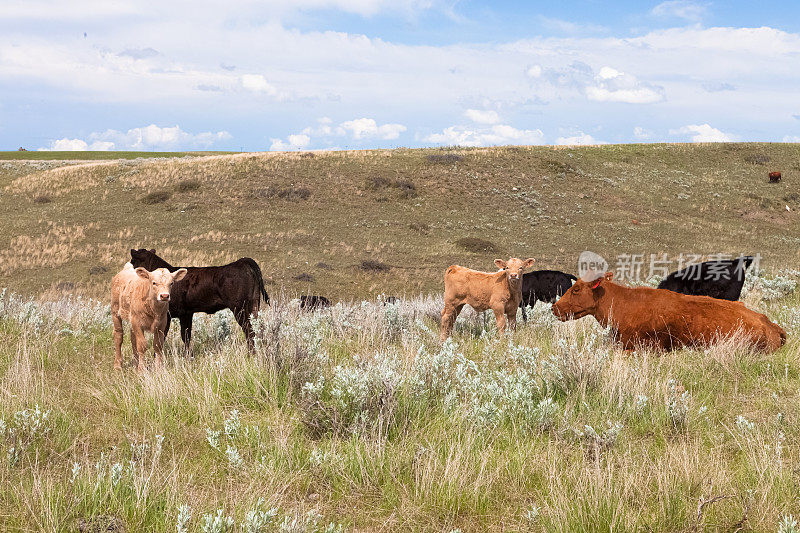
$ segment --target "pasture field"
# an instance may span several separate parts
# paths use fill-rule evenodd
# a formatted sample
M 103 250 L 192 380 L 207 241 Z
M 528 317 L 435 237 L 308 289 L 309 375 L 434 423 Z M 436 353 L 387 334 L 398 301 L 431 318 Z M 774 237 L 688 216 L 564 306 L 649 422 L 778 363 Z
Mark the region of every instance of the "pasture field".
M 498 531 L 793 531 L 800 516 L 800 219 L 796 176 L 800 171 L 800 148 L 790 143 L 404 150 L 212 155 L 189 158 L 88 161 L 0 160 L 0 522 L 0 531 Z M 734 338 L 706 350 L 624 353 L 591 317 L 567 323 L 556 322 L 547 305 L 537 304 L 528 324 L 505 336 L 496 335 L 493 318 L 462 312 L 452 341 L 438 342 L 443 270 L 452 262 L 489 270 L 495 257 L 534 256 L 537 267 L 574 271 L 578 254 L 587 248 L 611 258 L 624 253 L 761 253 L 763 275 L 748 277 L 742 301 L 785 327 L 789 343 L 773 354 L 753 353 Z M 219 264 L 247 255 L 260 262 L 272 301 L 257 320 L 257 354 L 248 356 L 240 330 L 228 312 L 194 318 L 194 358 L 184 358 L 176 326 L 169 332 L 166 369 L 139 375 L 130 367 L 114 373 L 108 284 L 134 247 L 154 248 L 173 264 Z M 300 314 L 295 296 L 309 291 L 339 301 L 332 309 Z M 769 170 L 782 170 L 783 183 L 766 184 Z M 382 304 L 380 294 L 406 296 L 400 304 Z M 123 354 L 131 360 L 127 334 Z
M 346 301 L 371 298 L 380 293 L 414 295 L 441 291 L 444 268 L 453 263 L 489 270 L 495 257 L 536 257 L 537 267 L 574 271 L 578 254 L 587 248 L 610 259 L 619 254 L 692 253 L 762 254 L 764 268 L 796 267 L 800 262 L 800 194 L 796 185 L 800 169 L 799 144 L 713 144 L 612 145 L 585 147 L 524 147 L 293 153 L 251 153 L 173 159 L 86 161 L 0 161 L 0 284 L 29 295 L 53 297 L 72 294 L 106 298 L 110 278 L 128 258 L 129 248 L 154 248 L 171 263 L 181 265 L 219 264 L 250 255 L 261 265 L 270 292 L 315 293 Z M 782 170 L 785 181 L 772 185 L 766 183 L 769 170 Z
M 175 327 L 169 335 L 165 370 L 137 375 L 131 367 L 114 373 L 110 318 L 106 305 L 74 298 L 39 303 L 6 291 L 0 297 L 0 526 L 3 531 L 306 532 L 363 531 L 779 531 L 787 533 L 800 512 L 798 501 L 800 454 L 800 294 L 795 272 L 772 278 L 751 278 L 743 298 L 748 306 L 763 310 L 789 330 L 789 344 L 771 355 L 753 353 L 733 339 L 711 349 L 628 353 L 617 350 L 592 318 L 557 324 L 547 305 L 537 304 L 529 324 L 506 336 L 497 336 L 492 322 L 466 312 L 459 318 L 453 339 L 442 345 L 437 339 L 441 298 L 417 298 L 387 305 L 374 300 L 301 315 L 296 303 L 277 297 L 258 319 L 257 354 L 247 355 L 241 334 L 229 313 L 196 317 L 194 359 L 183 358 Z

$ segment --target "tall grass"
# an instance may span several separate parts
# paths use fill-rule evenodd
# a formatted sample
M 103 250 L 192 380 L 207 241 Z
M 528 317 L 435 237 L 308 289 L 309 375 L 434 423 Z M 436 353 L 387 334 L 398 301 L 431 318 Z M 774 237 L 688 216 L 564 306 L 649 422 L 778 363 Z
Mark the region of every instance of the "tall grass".
M 491 321 L 466 311 L 458 318 L 453 339 L 438 343 L 439 297 L 416 297 L 392 304 L 379 299 L 303 313 L 296 301 L 276 297 L 256 321 L 257 351 L 250 356 L 230 313 L 195 317 L 194 359 L 186 359 L 176 332 L 167 340 L 167 368 L 140 376 L 131 368 L 115 373 L 107 305 L 83 300 L 31 301 L 5 291 L 0 300 L 0 530 L 26 530 L 267 531 L 408 530 L 616 531 L 730 529 L 775 530 L 798 514 L 795 471 L 800 457 L 798 411 L 799 344 L 792 336 L 788 345 L 770 356 L 750 351 L 734 338 L 706 350 L 685 350 L 665 354 L 621 352 L 592 318 L 557 324 L 542 303 L 530 312 L 531 320 L 505 336 L 498 336 Z M 788 327 L 798 308 L 797 292 L 758 301 L 763 310 Z

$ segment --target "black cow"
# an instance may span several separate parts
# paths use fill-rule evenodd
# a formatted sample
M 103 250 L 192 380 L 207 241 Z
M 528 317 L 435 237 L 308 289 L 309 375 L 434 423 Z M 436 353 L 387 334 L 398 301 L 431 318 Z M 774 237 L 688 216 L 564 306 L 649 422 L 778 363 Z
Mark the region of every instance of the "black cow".
M 751 256 L 744 256 L 733 260 L 710 261 L 693 264 L 669 275 L 659 284 L 657 288 L 690 295 L 702 295 L 724 300 L 737 301 L 741 294 L 745 278 L 745 272 L 755 259 Z
M 254 333 L 249 319 L 250 315 L 258 315 L 262 296 L 265 303 L 269 305 L 269 297 L 264 288 L 262 273 L 257 263 L 252 258 L 241 258 L 227 265 L 202 267 L 175 267 L 156 255 L 155 249 L 131 249 L 131 262 L 135 268 L 143 267 L 150 271 L 159 268 L 166 268 L 170 271 L 186 268 L 187 274 L 182 280 L 174 283 L 171 289 L 169 311 L 170 318 L 178 318 L 180 322 L 181 336 L 188 354 L 190 347 L 193 314 L 198 312 L 213 313 L 228 308 L 233 312 L 235 318 L 244 332 L 249 350 L 254 352 Z M 166 337 L 171 322 L 169 319 L 164 333 Z
M 300 298 L 300 309 L 309 310 L 313 310 L 331 307 L 332 303 L 329 299 L 323 296 L 317 295 L 301 295 Z
M 570 274 L 554 270 L 539 270 L 523 274 L 522 287 L 522 299 L 520 303 L 522 310 L 523 320 L 527 322 L 526 306 L 533 306 L 537 300 L 551 303 L 557 301 L 565 292 L 571 288 L 572 284 L 577 278 Z

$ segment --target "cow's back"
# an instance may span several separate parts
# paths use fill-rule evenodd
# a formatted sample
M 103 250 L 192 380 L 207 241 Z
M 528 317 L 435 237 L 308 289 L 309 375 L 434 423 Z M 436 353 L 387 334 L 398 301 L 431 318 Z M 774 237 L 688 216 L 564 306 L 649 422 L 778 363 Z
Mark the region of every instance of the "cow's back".
M 146 296 L 148 288 L 147 282 L 138 276 L 130 263 L 127 263 L 123 269 L 112 278 L 112 300 L 111 304 L 112 312 L 127 321 L 130 321 L 132 313 L 136 312 L 144 304 L 143 300 Z
M 563 272 L 551 270 L 541 270 L 523 274 L 522 286 L 522 302 L 530 305 L 536 300 L 548 302 L 553 302 L 565 293 L 572 285 L 572 281 L 576 278 Z
M 466 303 L 480 312 L 488 308 L 494 286 L 493 279 L 490 274 L 455 265 L 451 265 L 445 272 L 445 300 L 458 305 Z
M 196 312 L 214 313 L 226 308 L 233 308 L 242 302 L 257 300 L 261 288 L 248 258 L 243 258 L 225 265 L 198 267 L 186 267 L 187 273 L 183 279 L 174 283 L 171 291 L 170 314 L 176 317 Z
M 772 322 L 764 315 L 748 308 L 742 303 L 718 299 L 707 296 L 688 295 L 668 290 L 639 287 L 616 292 L 611 311 L 611 320 L 624 336 L 630 339 L 639 338 L 662 343 L 663 347 L 670 348 L 685 345 L 708 344 L 721 337 L 727 337 L 742 333 L 758 348 L 774 351 L 784 344 L 786 335 L 782 328 Z

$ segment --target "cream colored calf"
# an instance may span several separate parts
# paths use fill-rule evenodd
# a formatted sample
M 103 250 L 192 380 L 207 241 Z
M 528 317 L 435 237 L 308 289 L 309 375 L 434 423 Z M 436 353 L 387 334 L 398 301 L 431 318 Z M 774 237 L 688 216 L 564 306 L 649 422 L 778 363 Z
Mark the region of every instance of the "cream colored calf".
M 168 313 L 171 286 L 174 281 L 178 281 L 186 275 L 186 269 L 180 269 L 172 273 L 163 267 L 150 272 L 141 267 L 134 269 L 131 263 L 126 263 L 123 269 L 113 278 L 111 289 L 112 294 L 111 308 L 114 334 L 115 352 L 114 369 L 122 369 L 121 347 L 123 340 L 123 320 L 131 324 L 131 340 L 135 364 L 140 372 L 146 368 L 144 358 L 147 348 L 146 331 L 152 332 L 154 338 L 153 343 L 156 369 L 162 366 L 164 334 Z

